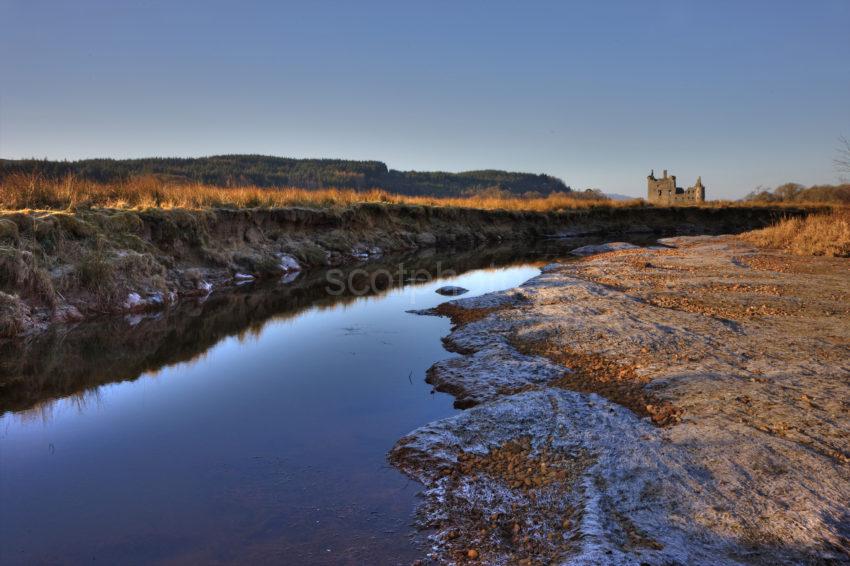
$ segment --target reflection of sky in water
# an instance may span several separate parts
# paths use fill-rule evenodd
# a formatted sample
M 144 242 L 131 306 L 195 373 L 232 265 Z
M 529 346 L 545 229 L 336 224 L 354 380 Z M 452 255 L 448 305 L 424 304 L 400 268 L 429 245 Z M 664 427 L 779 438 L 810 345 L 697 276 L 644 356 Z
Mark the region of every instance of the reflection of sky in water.
M 332 308 L 309 309 L 294 317 L 268 322 L 259 333 L 224 339 L 193 362 L 171 366 L 133 381 L 105 385 L 76 398 L 59 400 L 44 407 L 44 416 L 6 414 L 0 422 L 0 563 L 47 561 L 193 562 L 262 560 L 282 562 L 339 561 L 345 556 L 355 561 L 409 562 L 415 555 L 407 538 L 417 487 L 387 465 L 385 455 L 397 439 L 414 428 L 453 412 L 449 396 L 431 393 L 423 374 L 434 361 L 449 356 L 438 339 L 448 332 L 448 320 L 406 314 L 405 310 L 427 308 L 448 300 L 433 291 L 447 283 L 468 287 L 473 295 L 517 285 L 539 272 L 534 266 L 473 271 L 454 278 L 401 288 Z

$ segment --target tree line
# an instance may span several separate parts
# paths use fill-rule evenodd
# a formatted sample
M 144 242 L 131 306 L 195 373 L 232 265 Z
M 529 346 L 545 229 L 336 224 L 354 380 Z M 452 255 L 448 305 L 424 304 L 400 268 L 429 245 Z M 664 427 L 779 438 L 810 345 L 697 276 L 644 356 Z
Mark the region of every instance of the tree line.
M 256 155 L 220 155 L 199 158 L 86 159 L 77 161 L 23 160 L 0 160 L 0 179 L 11 174 L 30 174 L 53 178 L 63 178 L 70 175 L 101 183 L 119 183 L 135 177 L 154 176 L 168 183 L 196 183 L 225 187 L 253 186 L 262 187 L 295 187 L 308 189 L 335 188 L 368 189 L 377 188 L 402 195 L 459 197 L 494 189 L 515 195 L 565 193 L 572 191 L 562 180 L 548 175 L 489 170 L 470 171 L 457 173 L 440 172 L 399 171 L 390 169 L 383 162 L 333 159 L 301 159 Z
M 812 202 L 845 204 L 850 205 L 850 184 L 828 185 L 816 185 L 808 187 L 798 183 L 785 183 L 773 189 L 760 187 L 752 191 L 746 196 L 744 200 L 760 202 Z

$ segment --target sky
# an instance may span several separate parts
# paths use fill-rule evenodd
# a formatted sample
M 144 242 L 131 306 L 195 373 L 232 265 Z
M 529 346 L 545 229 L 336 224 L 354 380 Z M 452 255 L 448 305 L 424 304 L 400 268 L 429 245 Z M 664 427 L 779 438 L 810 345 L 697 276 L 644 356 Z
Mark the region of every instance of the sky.
M 840 136 L 850 136 L 850 1 L 558 1 L 297 1 L 77 1 L 0 0 L 0 157 L 70 159 L 93 157 L 196 156 L 237 153 L 381 160 L 394 169 L 457 171 L 490 168 L 552 174 L 574 187 L 643 196 L 649 171 L 667 169 L 686 187 L 701 175 L 710 198 L 738 198 L 754 188 L 792 181 L 808 184 L 837 182 L 839 176 L 833 164 Z

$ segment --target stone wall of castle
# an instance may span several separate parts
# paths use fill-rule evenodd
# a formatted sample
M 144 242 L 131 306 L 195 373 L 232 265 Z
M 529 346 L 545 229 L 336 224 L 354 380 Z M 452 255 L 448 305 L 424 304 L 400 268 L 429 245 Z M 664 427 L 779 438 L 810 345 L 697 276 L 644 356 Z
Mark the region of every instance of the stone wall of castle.
M 661 178 L 656 178 L 653 171 L 647 178 L 647 200 L 652 203 L 665 205 L 680 204 L 695 204 L 705 202 L 705 189 L 699 177 L 695 186 L 684 189 L 676 186 L 676 176 L 668 176 L 665 169 Z

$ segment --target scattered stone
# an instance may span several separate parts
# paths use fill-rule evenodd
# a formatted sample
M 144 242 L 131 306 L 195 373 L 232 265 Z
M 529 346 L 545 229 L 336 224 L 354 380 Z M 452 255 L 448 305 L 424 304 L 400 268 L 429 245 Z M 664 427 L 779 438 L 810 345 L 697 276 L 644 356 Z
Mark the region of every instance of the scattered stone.
M 140 307 L 143 303 L 141 295 L 135 292 L 128 293 L 128 295 L 123 304 L 124 308 L 131 311 L 136 309 Z
M 371 257 L 378 257 L 383 255 L 383 249 L 378 246 L 369 247 L 361 243 L 359 243 L 352 247 L 351 256 L 356 259 L 365 260 Z
M 296 280 L 299 276 L 301 272 L 299 271 L 288 272 L 283 274 L 279 281 L 282 284 L 287 284 L 291 283 Z
M 280 264 L 280 269 L 285 273 L 298 272 L 302 270 L 301 266 L 297 260 L 293 256 L 286 254 L 279 255 Z
M 449 296 L 456 296 L 464 294 L 470 291 L 465 288 L 457 286 L 444 286 L 439 288 L 435 292 L 442 295 Z
M 369 255 L 368 247 L 365 244 L 359 243 L 353 246 L 351 251 L 351 255 L 353 258 L 363 260 L 368 259 Z
M 419 245 L 427 246 L 431 246 L 436 245 L 437 241 L 436 237 L 433 233 L 429 232 L 422 232 L 416 235 L 416 240 Z
M 151 293 L 143 297 L 138 292 L 130 292 L 122 305 L 123 309 L 131 313 L 136 313 L 160 309 L 165 306 L 174 302 L 177 296 L 175 292 L 171 291 L 164 295 L 158 292 Z
M 82 321 L 84 317 L 80 311 L 75 307 L 71 305 L 61 305 L 56 308 L 52 314 L 51 321 L 57 323 L 70 323 Z

